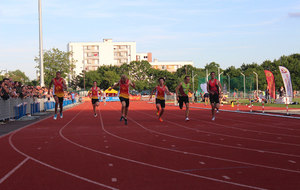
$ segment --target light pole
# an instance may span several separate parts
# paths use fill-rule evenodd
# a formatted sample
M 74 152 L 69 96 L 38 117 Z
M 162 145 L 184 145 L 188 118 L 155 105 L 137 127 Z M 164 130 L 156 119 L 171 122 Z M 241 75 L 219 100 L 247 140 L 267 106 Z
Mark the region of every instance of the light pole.
M 228 76 L 228 87 L 229 97 L 230 95 L 230 78 L 229 74 L 225 74 Z
M 42 33 L 42 13 L 41 4 L 41 0 L 38 1 L 39 15 L 39 42 L 40 64 L 40 85 L 41 87 L 45 86 L 44 83 L 44 72 L 43 55 L 43 50 Z
M 198 74 L 194 75 L 193 74 L 194 72 L 192 70 L 192 76 L 193 88 L 193 93 L 194 91 L 194 77 L 198 76 L 196 75 Z
M 258 98 L 258 74 L 257 73 L 253 71 L 253 72 L 256 76 L 256 95 Z
M 241 71 L 242 76 L 243 74 L 244 81 L 243 79 L 244 83 L 244 99 L 245 97 L 246 88 L 245 85 L 245 76 Z

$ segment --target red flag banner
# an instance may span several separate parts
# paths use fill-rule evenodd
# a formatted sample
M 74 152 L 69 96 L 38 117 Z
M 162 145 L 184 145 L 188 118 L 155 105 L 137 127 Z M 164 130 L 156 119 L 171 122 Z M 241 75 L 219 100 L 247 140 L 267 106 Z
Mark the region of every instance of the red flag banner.
M 275 83 L 274 76 L 272 72 L 267 70 L 264 70 L 266 78 L 268 85 L 268 87 L 270 95 L 271 98 L 276 99 L 275 92 Z

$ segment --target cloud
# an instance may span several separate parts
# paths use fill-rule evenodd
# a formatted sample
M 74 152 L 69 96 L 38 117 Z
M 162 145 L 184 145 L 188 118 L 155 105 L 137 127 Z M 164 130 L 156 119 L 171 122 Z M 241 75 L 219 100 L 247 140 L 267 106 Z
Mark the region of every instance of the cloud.
M 288 13 L 288 16 L 294 18 L 300 18 L 300 12 L 297 12 L 293 13 Z

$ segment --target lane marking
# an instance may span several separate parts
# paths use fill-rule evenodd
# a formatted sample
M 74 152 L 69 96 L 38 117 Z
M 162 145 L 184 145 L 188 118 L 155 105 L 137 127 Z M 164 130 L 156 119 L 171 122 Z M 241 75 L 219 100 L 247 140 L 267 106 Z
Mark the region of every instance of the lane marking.
M 113 164 L 111 163 L 108 164 L 109 167 L 113 167 Z
M 203 165 L 205 165 L 205 162 L 200 162 L 202 161 L 198 162 Z
M 230 177 L 226 176 L 222 176 L 224 179 L 228 180 L 232 179 Z
M 0 185 L 2 183 L 8 178 L 17 170 L 29 160 L 30 158 L 27 157 L 15 167 L 11 170 L 4 176 L 0 179 Z
M 119 190 L 117 188 L 100 183 L 89 179 L 66 171 L 55 167 L 39 160 L 32 157 L 21 151 L 15 147 L 12 141 L 13 136 L 19 131 L 14 131 L 16 132 L 12 133 L 11 134 L 9 137 L 9 143 L 12 148 L 17 152 L 22 155 L 26 157 L 26 159 L 30 159 L 42 165 L 52 169 L 68 175 L 72 176 L 81 180 L 84 181 L 97 185 L 103 187 L 114 190 Z M 75 115 L 68 123 L 63 126 L 64 127 L 65 127 L 75 119 L 82 111 L 81 111 Z
M 296 163 L 296 161 L 290 160 L 287 161 L 294 164 Z
M 111 181 L 113 182 L 117 182 L 117 178 L 112 178 Z

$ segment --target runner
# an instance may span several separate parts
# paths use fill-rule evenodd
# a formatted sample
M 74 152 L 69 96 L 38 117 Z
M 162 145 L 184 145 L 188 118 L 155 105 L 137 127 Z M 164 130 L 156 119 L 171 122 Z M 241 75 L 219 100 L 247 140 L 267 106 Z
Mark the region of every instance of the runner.
M 61 72 L 59 71 L 57 72 L 56 73 L 56 77 L 52 79 L 49 85 L 49 89 L 48 94 L 50 94 L 50 90 L 52 85 L 53 85 L 53 94 L 55 101 L 55 114 L 53 118 L 55 121 L 57 118 L 57 113 L 58 103 L 60 107 L 60 118 L 63 118 L 63 106 L 64 94 L 64 90 L 66 90 L 67 89 L 65 80 L 62 78 L 61 77 Z
M 100 89 L 97 85 L 97 83 L 95 80 L 93 83 L 93 87 L 90 89 L 88 94 L 92 101 L 93 109 L 94 113 L 94 117 L 97 117 L 96 108 L 97 107 L 99 106 L 99 98 L 102 94 Z
M 185 76 L 184 81 L 179 84 L 176 89 L 176 95 L 179 105 L 180 109 L 184 108 L 183 107 L 183 103 L 185 103 L 186 107 L 185 118 L 186 116 L 185 121 L 189 121 L 188 114 L 189 116 L 189 99 L 188 94 L 189 92 L 193 93 L 192 92 L 190 89 L 190 85 L 189 80 L 190 82 L 190 76 Z M 178 95 L 178 90 L 180 93 L 180 95 Z
M 219 80 L 215 79 L 215 72 L 211 72 L 211 79 L 208 81 L 207 86 L 207 90 L 209 93 L 210 100 L 212 109 L 212 119 L 214 122 L 215 118 L 215 110 L 216 108 L 218 113 L 219 105 L 219 95 L 221 90 L 222 92 L 222 87 Z
M 149 100 L 150 101 L 155 90 L 156 92 L 156 106 L 158 118 L 160 122 L 163 122 L 163 119 L 161 118 L 164 112 L 165 104 L 165 94 L 172 95 L 169 91 L 167 86 L 164 85 L 165 79 L 161 77 L 161 78 L 158 79 L 159 85 L 155 87 L 151 93 Z M 161 106 L 161 111 L 160 109 Z M 160 108 L 159 106 L 160 104 Z
M 121 75 L 121 78 L 118 83 L 109 88 L 109 92 L 112 89 L 117 88 L 115 87 L 119 86 L 119 98 L 122 105 L 121 112 L 122 115 L 121 116 L 120 120 L 121 122 L 124 118 L 125 124 L 126 126 L 127 124 L 127 118 L 129 103 L 129 86 L 131 86 L 134 88 L 135 88 L 135 84 L 128 79 L 126 75 Z

